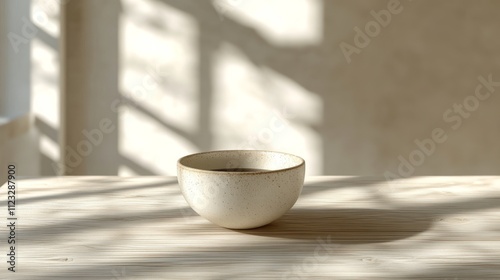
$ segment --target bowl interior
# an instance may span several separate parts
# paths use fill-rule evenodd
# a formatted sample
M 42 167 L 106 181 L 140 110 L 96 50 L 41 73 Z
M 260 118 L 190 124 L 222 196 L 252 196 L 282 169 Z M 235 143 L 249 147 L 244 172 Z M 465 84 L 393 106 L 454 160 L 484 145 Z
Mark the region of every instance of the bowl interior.
M 293 168 L 304 164 L 304 160 L 297 156 L 280 152 L 247 150 L 229 150 L 227 151 L 217 151 L 194 154 L 184 157 L 179 160 L 179 164 L 184 167 L 209 171 L 216 171 L 249 172 L 273 171 Z

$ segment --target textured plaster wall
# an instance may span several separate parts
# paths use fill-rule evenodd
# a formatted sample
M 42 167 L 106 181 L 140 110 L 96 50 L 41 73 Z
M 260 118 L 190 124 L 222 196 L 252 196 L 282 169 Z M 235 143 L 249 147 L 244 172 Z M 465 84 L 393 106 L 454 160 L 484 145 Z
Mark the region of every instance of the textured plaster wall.
M 392 16 L 391 22 L 379 32 L 359 54 L 352 55 L 351 64 L 347 63 L 337 45 L 344 42 L 354 45 L 355 26 L 363 28 L 373 17 L 370 12 L 386 9 L 388 1 L 372 1 L 368 4 L 360 5 L 360 1 L 325 1 L 328 29 L 324 34 L 332 39 L 332 47 L 325 56 L 333 59 L 332 70 L 319 79 L 320 93 L 328 107 L 321 129 L 325 148 L 325 173 L 379 173 L 389 170 L 394 172 L 400 163 L 399 154 L 408 159 L 412 151 L 416 149 L 415 139 L 429 138 L 434 128 L 442 128 L 448 136 L 447 141 L 437 146 L 435 152 L 426 158 L 423 164 L 415 169 L 415 174 L 497 174 L 500 170 L 500 134 L 499 119 L 500 89 L 484 102 L 457 127 L 457 121 L 446 122 L 442 115 L 456 103 L 462 103 L 467 96 L 473 95 L 479 82 L 477 77 L 492 74 L 494 80 L 500 81 L 498 46 L 500 42 L 495 34 L 500 22 L 494 12 L 500 5 L 494 1 L 401 1 L 401 13 Z
M 451 174 L 455 175 L 472 174 L 498 174 L 500 170 L 500 87 L 496 87 L 490 97 L 476 105 L 470 97 L 466 101 L 471 112 L 455 113 L 454 104 L 462 104 L 467 97 L 474 96 L 479 83 L 478 76 L 486 77 L 491 74 L 494 81 L 500 81 L 500 56 L 498 52 L 500 41 L 496 35 L 500 22 L 495 12 L 500 8 L 500 3 L 495 1 L 401 1 L 402 11 L 392 17 L 392 21 L 358 54 L 353 56 L 350 64 L 341 59 L 332 62 L 332 71 L 319 81 L 323 89 L 320 94 L 329 108 L 321 128 L 325 147 L 325 173 L 380 173 L 386 170 L 396 172 L 400 155 L 407 159 L 417 146 L 413 140 L 431 137 L 432 131 L 437 128 L 442 128 L 447 136 L 446 142 L 437 145 L 435 152 L 426 157 L 421 166 L 416 166 L 414 174 Z M 354 26 L 362 27 L 374 18 L 369 11 L 383 9 L 389 1 L 372 1 L 362 6 L 359 1 L 325 1 L 329 27 L 325 35 L 332 38 L 333 48 L 327 53 L 327 57 L 336 58 L 341 56 L 336 45 L 343 41 L 353 44 Z M 486 88 L 481 88 L 481 94 L 487 94 Z
M 454 104 L 462 104 L 467 96 L 474 96 L 480 75 L 500 82 L 498 29 L 500 21 L 496 14 L 500 3 L 493 1 L 218 1 L 152 1 L 158 16 L 149 16 L 150 24 L 140 23 L 142 35 L 132 36 L 125 31 L 130 40 L 124 49 L 137 48 L 129 57 L 141 58 L 152 56 L 139 73 L 146 73 L 147 68 L 164 62 L 165 84 L 151 91 L 159 93 L 156 98 L 144 99 L 164 121 L 157 129 L 151 128 L 149 135 L 172 135 L 163 147 L 158 143 L 159 153 L 151 151 L 151 157 L 146 157 L 139 140 L 135 146 L 125 140 L 131 157 L 143 155 L 142 163 L 167 173 L 175 172 L 174 158 L 190 152 L 216 148 L 258 148 L 282 150 L 299 154 L 308 160 L 308 174 L 366 174 L 381 175 L 388 171 L 395 175 L 429 175 L 500 174 L 500 127 L 499 122 L 500 88 L 483 101 L 467 100 L 470 112 L 455 112 Z M 131 9 L 133 1 L 125 1 L 124 13 L 133 19 L 141 9 Z M 287 124 L 284 128 L 272 130 L 275 117 Z M 145 47 L 147 40 L 163 42 L 163 47 Z M 417 139 L 425 142 L 428 150 L 418 152 Z M 132 134 L 136 131 L 125 122 L 122 130 Z M 382 17 L 383 24 L 374 25 L 375 17 Z M 425 140 L 434 134 L 436 138 L 433 145 Z M 125 59 L 125 70 L 132 60 Z M 366 35 L 358 35 L 357 26 Z M 159 100 L 165 101 L 166 107 L 161 107 Z M 480 92 L 484 97 L 487 93 L 483 87 Z M 155 55 L 145 50 L 158 50 Z
M 178 157 L 197 151 L 244 148 L 282 150 L 303 156 L 308 161 L 308 175 L 326 174 L 393 175 L 449 175 L 500 174 L 500 86 L 478 88 L 479 95 L 474 97 L 480 82 L 478 77 L 500 81 L 500 71 L 499 2 L 491 0 L 467 1 L 408 1 L 258 0 L 185 1 L 169 0 L 142 1 L 124 0 L 120 4 L 119 29 L 119 101 L 89 107 L 96 116 L 116 111 L 118 128 L 116 164 L 120 175 L 153 174 L 176 175 L 175 164 Z M 99 157 L 108 157 L 104 151 L 90 155 L 95 168 L 99 169 Z M 415 143 L 417 139 L 425 142 L 426 152 Z M 463 113 L 457 110 L 466 100 Z M 381 17 L 382 24 L 376 24 L 376 17 Z M 90 128 L 76 127 L 75 132 Z

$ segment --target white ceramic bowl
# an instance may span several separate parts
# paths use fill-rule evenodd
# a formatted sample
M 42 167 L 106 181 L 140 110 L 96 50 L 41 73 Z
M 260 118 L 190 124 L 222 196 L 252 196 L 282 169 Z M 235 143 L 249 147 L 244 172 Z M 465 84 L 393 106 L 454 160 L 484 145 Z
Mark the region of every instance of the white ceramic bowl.
M 178 180 L 183 196 L 194 211 L 211 222 L 223 227 L 235 229 L 244 229 L 253 228 L 265 225 L 279 218 L 291 208 L 297 200 L 303 187 L 305 170 L 305 161 L 297 156 L 280 152 L 247 150 L 229 150 L 227 151 L 216 151 L 194 154 L 179 159 L 177 166 Z M 259 169 L 265 170 L 242 171 L 242 168 Z M 220 169 L 232 169 L 222 171 Z

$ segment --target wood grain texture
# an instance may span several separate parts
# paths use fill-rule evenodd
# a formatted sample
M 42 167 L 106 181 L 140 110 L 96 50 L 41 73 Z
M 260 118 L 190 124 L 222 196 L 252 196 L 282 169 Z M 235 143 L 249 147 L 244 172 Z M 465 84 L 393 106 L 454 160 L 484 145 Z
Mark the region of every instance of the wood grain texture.
M 17 215 L 18 273 L 8 273 L 5 258 L 7 251 L 6 233 L 2 228 L 0 279 L 274 279 L 500 279 L 500 177 L 417 177 L 390 182 L 377 178 L 339 177 L 311 177 L 306 179 L 306 184 L 297 204 L 281 219 L 267 226 L 251 230 L 231 230 L 218 227 L 198 216 L 188 206 L 179 191 L 175 177 L 144 177 L 130 178 L 108 177 L 60 177 L 18 180 Z M 0 218 L 6 223 L 6 185 L 1 188 Z

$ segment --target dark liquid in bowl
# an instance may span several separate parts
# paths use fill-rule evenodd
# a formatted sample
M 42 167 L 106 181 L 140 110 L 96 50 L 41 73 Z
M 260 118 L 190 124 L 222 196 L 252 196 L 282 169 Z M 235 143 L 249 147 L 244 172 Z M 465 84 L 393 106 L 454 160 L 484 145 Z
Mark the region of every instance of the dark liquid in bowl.
M 271 171 L 266 169 L 247 168 L 224 168 L 222 169 L 213 169 L 210 171 L 215 171 L 232 172 L 254 172 Z

